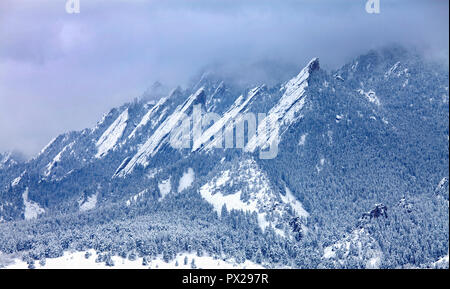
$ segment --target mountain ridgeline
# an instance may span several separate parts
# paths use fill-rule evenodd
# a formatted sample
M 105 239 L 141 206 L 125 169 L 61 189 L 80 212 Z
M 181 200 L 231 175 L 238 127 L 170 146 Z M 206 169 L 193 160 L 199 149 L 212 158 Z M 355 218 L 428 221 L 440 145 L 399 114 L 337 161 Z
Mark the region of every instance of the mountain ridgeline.
M 19 161 L 6 154 L 0 154 L 0 251 L 4 254 L 19 254 L 27 262 L 61 256 L 64 251 L 94 249 L 104 255 L 152 257 L 162 255 L 165 260 L 171 260 L 180 252 L 195 252 L 223 258 L 232 258 L 238 263 L 249 260 L 267 267 L 322 268 L 387 268 L 436 267 L 436 261 L 448 254 L 449 231 L 448 214 L 449 184 L 449 116 L 448 67 L 426 61 L 420 56 L 397 46 L 368 52 L 331 73 L 320 68 L 319 59 L 315 58 L 293 78 L 277 85 L 260 85 L 245 89 L 223 81 L 213 74 L 206 74 L 188 89 L 176 88 L 164 97 L 146 92 L 146 97 L 113 109 L 93 128 L 63 134 L 55 138 L 32 160 Z M 274 120 L 277 131 L 278 155 L 270 159 L 259 159 L 260 143 L 250 136 L 246 136 L 244 148 L 217 149 L 216 133 L 221 132 L 245 113 L 265 113 L 267 119 Z M 176 149 L 170 143 L 171 132 L 180 126 L 179 112 L 191 117 L 195 106 L 201 106 L 204 113 L 217 113 L 220 119 L 203 127 L 200 145 Z

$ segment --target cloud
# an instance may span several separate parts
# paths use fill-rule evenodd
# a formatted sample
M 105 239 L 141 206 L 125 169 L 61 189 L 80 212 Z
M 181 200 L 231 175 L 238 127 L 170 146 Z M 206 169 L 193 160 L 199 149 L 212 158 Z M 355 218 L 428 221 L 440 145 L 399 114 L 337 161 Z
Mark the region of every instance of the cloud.
M 139 95 L 156 79 L 170 86 L 185 85 L 200 71 L 206 67 L 215 67 L 230 76 L 237 72 L 240 78 L 255 82 L 268 81 L 275 73 L 280 78 L 291 75 L 314 56 L 319 56 L 323 67 L 333 69 L 367 50 L 392 43 L 414 46 L 432 57 L 448 63 L 448 1 L 381 0 L 381 14 L 375 15 L 365 13 L 365 0 L 337 1 L 333 0 L 285 1 L 253 0 L 244 1 L 226 0 L 145 1 L 141 0 L 81 0 L 81 14 L 65 14 L 65 0 L 3 0 L 0 4 L 0 151 L 18 149 L 29 155 L 35 154 L 54 136 L 65 131 L 92 126 L 105 111 Z

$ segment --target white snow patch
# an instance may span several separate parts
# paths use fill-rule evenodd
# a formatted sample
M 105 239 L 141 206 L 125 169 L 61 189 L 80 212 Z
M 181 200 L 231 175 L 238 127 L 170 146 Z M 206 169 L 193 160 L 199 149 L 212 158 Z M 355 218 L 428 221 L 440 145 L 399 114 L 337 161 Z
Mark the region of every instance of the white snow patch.
M 13 159 L 12 154 L 11 152 L 6 152 L 8 153 L 2 154 L 0 152 L 0 169 L 1 169 L 7 165 L 10 166 L 18 163 Z
M 155 115 L 161 107 L 167 100 L 167 98 L 165 97 L 163 97 L 144 115 L 140 122 L 131 133 L 128 137 L 128 139 L 130 139 L 136 136 L 138 130 L 147 125 L 148 123 Z
M 258 93 L 262 87 L 254 87 L 248 94 L 245 100 L 243 96 L 239 96 L 231 107 L 224 115 L 224 116 L 217 121 L 204 132 L 199 139 L 195 139 L 193 146 L 192 151 L 198 150 L 201 146 L 206 144 L 210 142 L 211 138 L 219 132 L 224 128 L 230 130 L 234 127 L 230 125 L 234 120 L 234 123 L 238 123 L 242 118 L 241 112 L 244 112 L 248 105 L 255 97 Z M 218 144 L 217 142 L 223 140 L 220 138 L 215 139 L 205 147 L 209 148 L 216 147 L 216 146 L 221 147 L 222 143 Z
M 329 144 L 332 145 L 333 143 L 333 132 L 332 130 L 328 130 L 327 133 L 328 138 L 329 140 Z
M 396 62 L 385 74 L 386 79 L 388 77 L 396 71 L 400 64 L 400 62 Z
M 158 184 L 159 192 L 160 190 L 161 198 L 159 199 L 162 199 L 171 192 L 172 188 L 171 187 L 171 178 L 167 178 L 169 179 L 164 180 Z
M 30 200 L 28 200 L 28 194 L 29 190 L 30 189 L 26 188 L 22 195 L 23 200 L 25 208 L 24 212 L 24 216 L 25 220 L 29 220 L 34 219 L 38 217 L 38 215 L 45 213 L 45 210 L 39 206 L 40 205 Z
M 435 191 L 442 190 L 443 190 L 445 186 L 448 182 L 448 178 L 447 177 L 443 177 L 445 178 L 442 178 L 440 182 L 438 184 L 435 190 Z
M 301 136 L 298 144 L 301 146 L 305 145 L 306 140 L 308 133 L 306 133 Z
M 95 157 L 100 158 L 107 154 L 110 150 L 114 148 L 114 147 L 118 141 L 122 136 L 125 129 L 127 125 L 128 117 L 129 119 L 128 109 L 125 109 L 119 116 L 111 125 L 102 135 L 99 139 L 96 144 L 98 151 Z
M 195 177 L 195 174 L 192 168 L 189 168 L 188 171 L 183 174 L 179 181 L 178 191 L 179 193 L 186 189 L 190 187 L 194 181 Z
M 40 151 L 39 155 L 43 154 L 56 140 L 57 139 L 56 137 L 54 138 Z
M 322 158 L 318 161 L 320 162 L 316 165 L 316 169 L 317 173 L 320 173 L 322 170 L 325 163 L 325 159 L 323 158 Z
M 156 176 L 158 172 L 159 172 L 161 171 L 155 168 L 151 169 L 146 175 L 146 176 L 148 179 L 152 179 Z
M 89 196 L 87 200 L 84 202 L 80 204 L 80 211 L 86 211 L 91 210 L 95 208 L 97 203 L 97 194 L 92 194 L 94 195 Z
M 333 246 L 329 246 L 324 249 L 323 259 L 324 258 L 326 259 L 335 258 L 336 254 L 334 251 L 334 250 Z
M 309 215 L 303 208 L 300 202 L 288 191 L 285 196 L 274 192 L 271 188 L 269 180 L 263 171 L 261 171 L 256 162 L 252 159 L 247 159 L 237 164 L 232 170 L 228 169 L 221 172 L 214 177 L 200 188 L 200 193 L 205 200 L 212 205 L 217 214 L 220 216 L 223 205 L 226 205 L 227 210 L 241 210 L 257 214 L 258 224 L 263 231 L 269 226 L 274 227 L 280 223 L 287 229 L 287 225 L 285 217 L 290 215 L 292 217 L 298 216 L 304 219 Z M 283 230 L 275 228 L 275 232 L 282 236 L 286 236 Z M 233 184 L 237 184 L 238 189 L 234 189 Z M 245 191 L 245 199 L 242 199 Z
M 126 202 L 126 206 L 130 206 L 132 203 L 136 203 L 138 200 L 139 199 L 149 190 L 146 189 L 133 196 L 129 199 Z
M 357 91 L 362 95 L 366 97 L 369 102 L 373 103 L 378 106 L 380 106 L 381 103 L 375 92 L 372 90 L 368 90 L 370 91 L 366 92 L 362 89 L 358 89 Z
M 407 86 L 409 82 L 409 79 L 406 79 L 402 85 L 403 88 Z
M 334 78 L 341 81 L 344 81 L 344 78 L 340 75 L 336 75 L 338 74 L 334 75 Z
M 445 255 L 447 256 L 442 257 L 431 265 L 432 268 L 441 269 L 448 269 L 449 267 L 449 254 Z
M 380 267 L 381 261 L 381 254 L 375 256 L 371 258 L 370 258 L 366 264 L 366 268 L 369 269 L 378 269 Z

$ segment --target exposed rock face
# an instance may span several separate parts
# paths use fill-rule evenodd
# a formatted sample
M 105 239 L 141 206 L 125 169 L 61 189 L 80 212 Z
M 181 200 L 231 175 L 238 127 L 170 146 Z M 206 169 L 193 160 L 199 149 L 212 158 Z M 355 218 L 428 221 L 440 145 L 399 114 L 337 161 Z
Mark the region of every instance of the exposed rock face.
M 370 211 L 363 214 L 359 221 L 359 227 L 363 227 L 366 224 L 371 220 L 375 218 L 378 218 L 382 216 L 386 218 L 388 217 L 387 212 L 387 206 L 381 203 L 377 204 L 375 204 L 375 207 L 371 210 Z

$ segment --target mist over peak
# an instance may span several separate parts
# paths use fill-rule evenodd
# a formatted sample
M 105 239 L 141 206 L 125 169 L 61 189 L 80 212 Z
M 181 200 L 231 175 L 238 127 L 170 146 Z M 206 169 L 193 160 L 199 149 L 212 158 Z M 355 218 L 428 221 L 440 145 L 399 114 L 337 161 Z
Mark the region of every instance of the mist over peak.
M 365 1 L 285 1 L 278 3 L 270 1 L 83 1 L 80 14 L 67 14 L 59 1 L 19 1 L 7 0 L 0 3 L 0 132 L 0 151 L 17 149 L 29 155 L 35 154 L 55 135 L 69 129 L 75 130 L 91 126 L 109 109 L 141 95 L 153 82 L 158 81 L 170 88 L 178 86 L 187 87 L 200 74 L 211 71 L 243 87 L 265 83 L 271 85 L 298 73 L 299 69 L 313 57 L 320 56 L 322 68 L 328 70 L 337 69 L 357 56 L 390 43 L 397 43 L 408 48 L 415 48 L 431 59 L 448 66 L 448 1 L 381 1 L 381 14 L 368 14 L 365 10 Z

